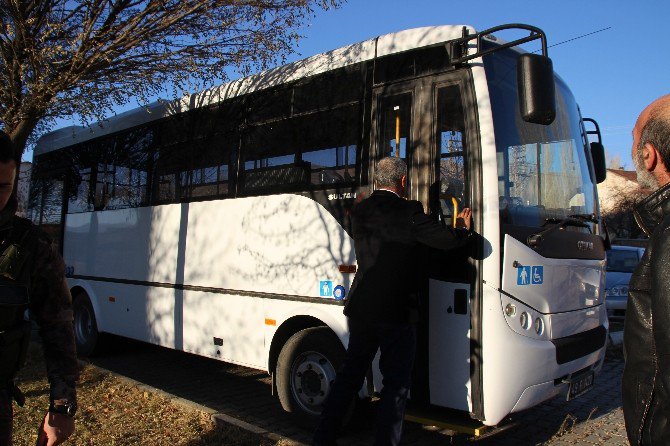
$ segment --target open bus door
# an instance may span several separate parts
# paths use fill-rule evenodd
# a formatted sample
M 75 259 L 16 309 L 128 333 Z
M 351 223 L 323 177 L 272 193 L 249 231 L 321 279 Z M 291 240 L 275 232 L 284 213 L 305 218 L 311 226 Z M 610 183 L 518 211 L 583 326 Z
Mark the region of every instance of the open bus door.
M 421 303 L 418 336 L 418 346 L 412 395 L 414 420 L 436 424 L 440 421 L 453 429 L 467 432 L 477 428 L 470 418 L 470 414 L 482 414 L 481 387 L 481 353 L 478 298 L 480 294 L 477 267 L 473 259 L 475 246 L 471 244 L 448 252 L 426 248 L 424 271 L 419 299 Z M 465 207 L 473 209 L 473 229 L 480 232 L 479 183 L 478 142 L 475 129 L 475 108 L 464 104 L 476 104 L 470 97 L 468 72 L 461 71 L 434 78 L 426 93 L 427 117 L 422 133 L 426 135 L 426 145 L 420 154 L 428 168 L 418 173 L 421 187 L 420 197 L 431 214 L 444 225 L 455 226 L 457 214 Z
M 401 156 L 408 164 L 408 198 L 421 201 L 426 209 L 444 224 L 452 225 L 456 214 L 465 207 L 472 207 L 475 220 L 480 215 L 473 201 L 473 178 L 480 175 L 471 171 L 474 148 L 477 144 L 474 131 L 467 132 L 466 121 L 472 126 L 475 118 L 466 117 L 465 109 L 468 113 L 476 113 L 463 106 L 467 78 L 463 71 L 436 77 L 386 85 L 375 90 L 373 115 L 377 120 L 372 140 L 376 142 L 376 159 L 386 156 Z M 480 398 L 471 396 L 480 394 L 481 383 L 479 366 L 478 325 L 471 315 L 480 307 L 472 302 L 479 293 L 476 286 L 476 270 L 471 261 L 473 247 L 467 246 L 448 252 L 425 248 L 423 259 L 421 283 L 419 296 L 418 343 L 408 417 L 416 421 L 434 424 L 437 411 L 465 415 L 481 411 Z

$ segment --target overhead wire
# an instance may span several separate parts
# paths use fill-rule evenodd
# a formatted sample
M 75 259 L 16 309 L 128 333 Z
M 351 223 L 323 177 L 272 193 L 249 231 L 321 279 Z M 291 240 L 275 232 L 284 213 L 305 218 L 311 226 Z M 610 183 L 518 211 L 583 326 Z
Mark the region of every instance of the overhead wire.
M 548 48 L 553 47 L 572 41 L 576 40 L 595 34 L 608 30 L 612 28 L 610 25 L 609 27 L 603 28 L 586 34 L 582 35 L 554 44 L 548 46 Z
M 604 28 L 585 34 L 572 38 L 547 46 L 547 48 L 549 48 L 553 47 L 573 41 L 592 35 L 608 30 L 612 28 L 613 27 L 609 26 L 605 28 Z M 540 49 L 534 51 L 531 53 L 536 53 L 542 50 Z

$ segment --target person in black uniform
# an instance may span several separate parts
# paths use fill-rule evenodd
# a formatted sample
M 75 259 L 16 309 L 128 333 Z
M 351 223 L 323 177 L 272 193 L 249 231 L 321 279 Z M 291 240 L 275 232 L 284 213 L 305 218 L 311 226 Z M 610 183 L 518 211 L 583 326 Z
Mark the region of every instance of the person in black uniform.
M 462 246 L 470 237 L 471 210 L 466 208 L 458 216 L 458 229 L 445 227 L 424 213 L 421 203 L 404 199 L 407 177 L 407 166 L 401 158 L 386 157 L 378 162 L 374 177 L 375 192 L 352 209 L 353 236 L 358 268 L 344 310 L 349 326 L 349 344 L 344 362 L 336 377 L 324 405 L 319 424 L 313 438 L 313 445 L 334 445 L 345 413 L 355 395 L 362 386 L 366 373 L 378 349 L 381 353 L 379 367 L 383 377 L 383 387 L 379 404 L 375 445 L 397 445 L 401 438 L 405 406 L 411 383 L 411 375 L 416 348 L 416 330 L 409 317 L 418 291 L 417 270 L 417 253 L 420 244 L 440 249 L 447 250 Z
M 15 375 L 23 364 L 30 339 L 31 325 L 25 317 L 27 308 L 39 327 L 50 386 L 50 407 L 39 430 L 40 444 L 50 446 L 62 443 L 73 433 L 75 425 L 73 417 L 77 407 L 75 385 L 79 374 L 72 321 L 73 317 L 71 295 L 64 276 L 64 262 L 51 238 L 27 220 L 15 215 L 18 204 L 14 190 L 18 161 L 15 157 L 11 140 L 4 132 L 0 131 L 0 446 L 8 446 L 12 444 L 13 399 L 22 406 L 24 398 L 14 382 Z

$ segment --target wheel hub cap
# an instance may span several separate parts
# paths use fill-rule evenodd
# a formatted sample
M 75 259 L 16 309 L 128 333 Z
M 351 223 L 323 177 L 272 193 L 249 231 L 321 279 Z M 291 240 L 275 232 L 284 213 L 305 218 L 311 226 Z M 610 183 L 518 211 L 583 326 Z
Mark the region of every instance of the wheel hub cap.
M 315 414 L 319 414 L 326 397 L 330 391 L 331 383 L 335 377 L 335 369 L 329 360 L 324 356 L 317 352 L 307 352 L 300 355 L 295 361 L 291 371 L 291 386 L 295 398 L 305 411 Z

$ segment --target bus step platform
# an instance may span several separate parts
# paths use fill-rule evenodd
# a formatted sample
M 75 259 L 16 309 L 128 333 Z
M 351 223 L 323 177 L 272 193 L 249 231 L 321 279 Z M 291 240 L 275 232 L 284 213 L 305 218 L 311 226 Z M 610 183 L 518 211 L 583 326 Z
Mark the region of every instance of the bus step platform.
M 492 426 L 486 426 L 479 421 L 471 418 L 468 413 L 460 411 L 437 408 L 420 408 L 408 406 L 404 419 L 408 421 L 429 426 L 435 426 L 443 429 L 447 429 L 459 434 L 465 434 L 477 437 L 494 429 Z

